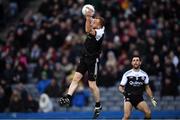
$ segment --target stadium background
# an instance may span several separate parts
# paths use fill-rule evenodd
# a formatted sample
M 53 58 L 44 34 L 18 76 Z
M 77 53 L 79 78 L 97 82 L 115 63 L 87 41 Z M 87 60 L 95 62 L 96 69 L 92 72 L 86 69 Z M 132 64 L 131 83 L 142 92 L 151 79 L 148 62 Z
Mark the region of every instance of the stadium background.
M 87 80 L 85 76 L 73 98 L 72 105 L 70 108 L 61 107 L 56 103 L 56 98 L 63 95 L 66 91 L 71 80 L 79 58 L 80 49 L 85 39 L 84 24 L 84 19 L 81 13 L 81 9 L 83 5 L 88 3 L 94 5 L 96 9 L 96 14 L 104 17 L 106 22 L 106 28 L 105 39 L 103 43 L 103 51 L 98 83 L 101 93 L 101 99 L 104 111 L 100 117 L 104 119 L 109 118 L 121 118 L 123 109 L 123 97 L 118 91 L 118 85 L 123 73 L 130 68 L 129 63 L 129 57 L 138 54 L 142 56 L 143 62 L 142 68 L 147 72 L 150 77 L 150 85 L 158 102 L 157 108 L 153 108 L 149 99 L 144 96 L 153 112 L 153 118 L 180 118 L 180 87 L 179 83 L 180 79 L 180 16 L 179 12 L 180 8 L 180 0 L 0 0 L 0 91 L 0 118 L 42 118 L 91 118 L 94 102 L 87 85 Z M 132 118 L 143 118 L 143 114 L 134 110 Z M 43 93 L 47 94 L 44 101 L 40 99 Z

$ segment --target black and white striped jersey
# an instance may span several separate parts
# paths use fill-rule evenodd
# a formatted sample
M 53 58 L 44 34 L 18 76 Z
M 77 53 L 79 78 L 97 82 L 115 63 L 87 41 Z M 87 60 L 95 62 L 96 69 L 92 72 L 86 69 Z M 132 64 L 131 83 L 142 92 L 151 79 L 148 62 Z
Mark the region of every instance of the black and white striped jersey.
M 120 83 L 121 86 L 125 86 L 125 90 L 126 92 L 131 94 L 134 95 L 142 95 L 145 89 L 145 85 L 149 84 L 149 78 L 147 74 L 147 73 L 140 69 L 139 71 L 135 71 L 132 69 L 124 73 L 122 79 Z
M 104 33 L 105 27 L 103 27 L 99 29 L 95 29 L 96 33 L 96 35 L 94 36 L 90 34 L 88 34 L 85 42 L 84 45 L 85 51 L 84 48 L 82 52 L 91 56 L 94 56 L 99 57 L 99 55 L 101 52 L 102 44 L 104 36 Z

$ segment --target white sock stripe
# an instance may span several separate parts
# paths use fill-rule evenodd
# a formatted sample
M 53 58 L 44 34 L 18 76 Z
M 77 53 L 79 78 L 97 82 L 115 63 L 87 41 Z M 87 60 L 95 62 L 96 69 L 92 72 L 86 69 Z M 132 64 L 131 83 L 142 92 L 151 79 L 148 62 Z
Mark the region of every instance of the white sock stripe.
M 94 76 L 97 76 L 98 66 L 99 59 L 97 57 L 96 60 L 94 72 Z

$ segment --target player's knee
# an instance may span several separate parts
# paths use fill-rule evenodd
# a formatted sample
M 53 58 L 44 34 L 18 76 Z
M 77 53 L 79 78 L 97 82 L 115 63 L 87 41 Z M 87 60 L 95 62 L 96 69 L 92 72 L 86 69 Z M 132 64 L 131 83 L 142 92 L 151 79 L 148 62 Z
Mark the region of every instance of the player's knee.
M 81 80 L 82 76 L 81 75 L 77 75 L 77 74 L 73 77 L 73 81 L 79 82 Z
M 91 90 L 95 90 L 98 89 L 96 84 L 95 83 L 91 83 L 90 82 L 89 87 Z
M 93 84 L 89 84 L 89 88 L 92 90 L 96 88 L 97 87 Z

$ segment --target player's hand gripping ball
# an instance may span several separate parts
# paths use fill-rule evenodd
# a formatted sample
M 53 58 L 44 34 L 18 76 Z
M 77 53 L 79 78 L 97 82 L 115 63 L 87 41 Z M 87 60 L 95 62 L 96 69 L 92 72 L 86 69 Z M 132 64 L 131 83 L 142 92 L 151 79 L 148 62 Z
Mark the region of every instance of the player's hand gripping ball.
M 91 16 L 93 16 L 95 12 L 95 10 L 94 6 L 90 5 L 91 4 L 87 4 L 85 5 L 84 5 L 82 9 L 82 13 L 84 16 L 88 13 L 90 12 L 91 14 Z

